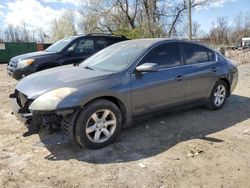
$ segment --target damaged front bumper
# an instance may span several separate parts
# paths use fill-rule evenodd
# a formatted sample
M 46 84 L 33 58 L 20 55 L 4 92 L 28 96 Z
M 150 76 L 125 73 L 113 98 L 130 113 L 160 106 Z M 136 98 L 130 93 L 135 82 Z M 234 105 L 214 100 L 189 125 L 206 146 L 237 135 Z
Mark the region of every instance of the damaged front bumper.
M 23 122 L 26 127 L 27 127 L 28 131 L 25 135 L 30 135 L 34 134 L 39 133 L 41 129 L 45 129 L 49 130 L 47 132 L 51 134 L 57 132 L 63 133 L 68 139 L 69 141 L 73 141 L 74 139 L 74 123 L 76 118 L 77 110 L 78 109 L 71 109 L 51 111 L 41 112 L 43 111 L 31 111 L 30 112 L 29 107 L 32 102 L 32 100 L 30 100 L 23 94 L 16 90 L 15 93 L 14 93 L 9 96 L 11 100 L 13 108 L 13 112 L 16 117 L 19 121 Z
M 13 111 L 14 114 L 18 120 L 24 123 L 24 124 L 27 128 L 29 133 L 30 133 L 34 134 L 39 132 L 39 125 L 35 123 L 34 124 L 32 113 L 28 111 L 25 112 L 23 108 L 20 107 L 17 101 L 17 99 L 10 95 L 11 103 L 12 103 Z

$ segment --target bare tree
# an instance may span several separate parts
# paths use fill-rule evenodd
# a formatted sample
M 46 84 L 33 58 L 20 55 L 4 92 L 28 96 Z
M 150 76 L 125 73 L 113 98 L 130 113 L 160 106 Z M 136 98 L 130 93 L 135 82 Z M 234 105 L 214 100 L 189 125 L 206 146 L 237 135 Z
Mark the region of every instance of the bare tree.
M 3 31 L 4 30 L 0 29 L 0 42 L 4 41 Z
M 39 28 L 37 29 L 38 35 L 38 39 L 37 40 L 42 43 L 45 43 L 45 38 L 46 40 L 47 36 L 44 31 L 43 28 Z
M 192 34 L 194 37 L 198 37 L 199 36 L 200 28 L 200 24 L 197 22 L 192 22 Z
M 229 32 L 228 21 L 226 17 L 218 17 L 215 25 L 214 22 L 212 28 L 210 31 L 210 41 L 215 44 L 228 44 L 229 42 Z
M 170 28 L 168 32 L 168 37 L 171 37 L 174 29 L 175 29 L 177 24 L 180 20 L 183 15 L 184 11 L 187 10 L 187 0 L 184 0 L 180 2 L 178 0 L 174 7 L 172 11 L 172 21 L 170 23 Z M 191 3 L 191 9 L 201 6 L 208 5 L 209 1 L 207 0 L 192 0 Z
M 67 36 L 76 35 L 75 23 L 74 18 L 74 13 L 71 11 L 66 11 L 57 21 L 56 19 L 52 21 L 51 26 L 51 35 L 49 40 L 52 42 L 54 42 L 60 39 L 67 37 Z
M 26 23 L 24 22 L 23 21 L 22 28 L 23 37 L 22 37 L 24 42 L 29 42 L 29 41 L 30 35 L 29 37 L 29 32 L 26 27 Z
M 15 28 L 11 25 L 7 25 L 9 26 L 5 29 L 4 33 L 5 35 L 6 41 L 15 42 L 16 40 L 15 32 Z
M 139 0 L 119 0 L 115 1 L 114 5 L 117 5 L 120 9 L 121 11 L 125 16 L 131 28 L 133 29 L 137 26 L 135 26 L 135 21 L 137 14 L 137 12 L 139 4 Z
M 167 0 L 94 0 L 92 1 L 84 1 L 84 5 L 81 11 L 82 17 L 81 28 L 85 28 L 85 31 L 94 31 L 98 30 L 104 32 L 116 33 L 116 32 L 128 34 L 132 34 L 138 37 L 158 37 L 166 35 L 170 37 L 175 33 L 177 33 L 178 25 L 181 22 L 185 12 L 187 9 L 186 0 L 173 0 L 175 1 Z M 199 6 L 205 5 L 209 0 L 192 0 L 191 3 L 192 8 Z
M 155 30 L 152 28 L 155 28 L 155 24 L 156 26 L 158 21 L 159 23 L 159 17 L 157 4 L 158 0 L 142 0 L 143 11 L 144 11 L 147 22 L 147 25 L 149 33 L 153 36 L 155 36 Z

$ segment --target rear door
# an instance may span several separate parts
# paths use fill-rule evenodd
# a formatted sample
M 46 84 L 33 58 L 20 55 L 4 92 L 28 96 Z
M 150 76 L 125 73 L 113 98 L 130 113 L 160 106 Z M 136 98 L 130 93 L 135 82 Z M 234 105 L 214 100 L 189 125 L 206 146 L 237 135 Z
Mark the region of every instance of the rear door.
M 132 99 L 132 103 L 133 111 L 134 115 L 138 115 L 149 111 L 153 111 L 166 106 L 175 104 L 185 102 L 185 96 L 186 82 L 182 77 L 185 72 L 182 66 L 182 59 L 180 54 L 180 50 L 179 46 L 177 42 L 168 42 L 160 45 L 151 50 L 141 61 L 137 66 L 146 63 L 154 63 L 158 64 L 159 71 L 155 72 L 151 72 L 139 73 L 134 72 L 131 76 Z
M 185 75 L 185 78 L 187 82 L 187 94 L 186 92 L 187 101 L 196 100 L 206 98 L 208 98 L 210 94 L 215 82 L 217 78 L 217 74 L 216 73 L 218 69 L 219 65 L 217 61 L 216 62 L 216 57 L 215 53 L 211 50 L 201 45 L 186 42 L 185 44 L 183 41 L 183 48 L 185 60 L 185 65 L 188 69 L 186 70 L 188 70 Z
M 106 39 L 103 37 L 97 37 L 96 40 L 96 52 L 97 52 L 105 48 L 109 45 L 107 39 Z

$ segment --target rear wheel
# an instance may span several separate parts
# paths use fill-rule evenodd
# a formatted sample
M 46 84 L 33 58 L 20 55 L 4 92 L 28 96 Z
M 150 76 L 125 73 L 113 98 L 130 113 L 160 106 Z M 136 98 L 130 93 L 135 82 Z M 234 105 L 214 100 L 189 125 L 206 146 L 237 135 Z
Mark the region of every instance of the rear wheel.
M 97 149 L 105 146 L 111 143 L 118 135 L 121 129 L 122 125 L 122 116 L 120 111 L 118 107 L 110 101 L 100 99 L 102 100 L 97 100 L 90 103 L 85 108 L 80 114 L 77 119 L 76 124 L 76 131 L 75 133 L 77 142 L 82 146 L 93 149 Z
M 226 99 L 228 95 L 228 86 L 223 80 L 219 80 L 215 85 L 212 91 L 209 99 L 208 104 L 209 109 L 214 110 L 219 110 L 225 103 Z

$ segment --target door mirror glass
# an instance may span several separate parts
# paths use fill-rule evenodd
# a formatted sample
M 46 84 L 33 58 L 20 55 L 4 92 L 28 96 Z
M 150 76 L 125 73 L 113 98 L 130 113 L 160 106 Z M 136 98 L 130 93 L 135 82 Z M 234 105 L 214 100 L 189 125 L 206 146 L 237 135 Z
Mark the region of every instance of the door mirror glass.
M 154 72 L 158 71 L 158 65 L 155 63 L 143 63 L 143 64 L 138 66 L 137 68 L 136 66 L 136 71 L 139 72 Z

